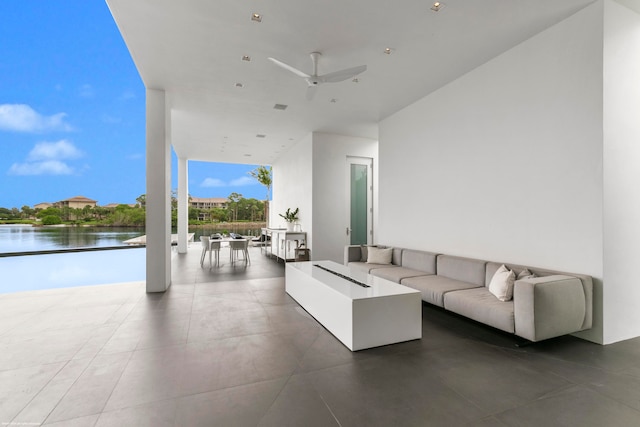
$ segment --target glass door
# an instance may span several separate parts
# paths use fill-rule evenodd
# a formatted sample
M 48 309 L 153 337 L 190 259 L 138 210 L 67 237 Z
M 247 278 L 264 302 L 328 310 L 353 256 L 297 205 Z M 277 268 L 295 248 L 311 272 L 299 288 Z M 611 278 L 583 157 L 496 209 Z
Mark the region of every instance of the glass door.
M 372 158 L 366 158 L 348 157 L 347 161 L 349 181 L 349 199 L 348 208 L 349 214 L 347 232 L 347 243 L 353 245 L 361 245 L 371 243 L 372 235 L 372 217 L 373 207 L 372 198 L 373 193 L 372 166 Z

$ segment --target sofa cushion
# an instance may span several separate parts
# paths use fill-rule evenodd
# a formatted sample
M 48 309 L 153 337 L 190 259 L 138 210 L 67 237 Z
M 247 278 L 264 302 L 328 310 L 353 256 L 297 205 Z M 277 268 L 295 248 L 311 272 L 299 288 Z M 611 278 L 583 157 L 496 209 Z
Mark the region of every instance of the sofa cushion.
M 516 276 L 517 280 L 519 275 L 526 271 L 531 271 L 525 266 L 512 264 L 491 262 L 487 262 L 486 265 L 485 286 L 489 286 L 490 283 L 497 270 L 503 265 L 508 269 L 514 272 Z
M 430 274 L 436 274 L 436 266 L 437 254 L 429 252 L 416 250 L 404 249 L 402 252 L 401 266 L 408 269 L 420 271 Z
M 437 275 L 464 282 L 468 282 L 480 286 L 485 286 L 485 267 L 486 261 L 446 255 L 438 255 L 437 260 Z
M 370 270 L 369 273 L 372 275 L 386 279 L 400 284 L 402 279 L 408 278 L 427 275 L 428 273 L 419 270 L 415 270 L 403 267 L 389 267 L 385 268 L 375 268 Z
M 500 301 L 508 301 L 512 299 L 513 295 L 513 288 L 516 277 L 514 272 L 506 268 L 503 264 L 495 273 L 488 287 L 489 291 Z
M 536 278 L 536 277 L 538 277 L 527 268 L 523 270 L 517 275 L 516 280 L 518 280 Z
M 348 267 L 352 268 L 354 270 L 359 271 L 363 271 L 369 274 L 371 270 L 379 268 L 399 268 L 396 266 L 391 265 L 375 264 L 370 264 L 366 262 L 350 262 L 349 264 L 348 262 Z
M 513 301 L 508 301 L 504 302 L 500 301 L 485 287 L 481 287 L 472 289 L 452 292 L 444 294 L 444 308 L 448 310 L 485 324 L 510 333 L 515 333 L 514 305 Z
M 369 247 L 368 252 L 367 263 L 372 264 L 377 264 L 390 265 L 392 262 L 393 248 L 385 248 Z
M 422 300 L 432 304 L 444 307 L 444 295 L 449 292 L 466 289 L 470 289 L 478 287 L 478 285 L 449 278 L 437 275 L 420 276 L 402 279 L 400 283 L 404 285 L 420 291 L 422 295 Z

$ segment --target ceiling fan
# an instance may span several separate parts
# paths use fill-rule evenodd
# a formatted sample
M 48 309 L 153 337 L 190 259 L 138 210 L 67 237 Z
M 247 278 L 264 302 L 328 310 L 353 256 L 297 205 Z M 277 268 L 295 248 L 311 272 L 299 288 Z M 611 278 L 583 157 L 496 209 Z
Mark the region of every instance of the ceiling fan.
M 366 70 L 367 66 L 363 65 L 342 70 L 322 75 L 317 75 L 317 70 L 318 60 L 321 55 L 319 52 L 313 52 L 310 54 L 313 65 L 313 74 L 310 75 L 299 70 L 274 58 L 269 57 L 268 59 L 280 67 L 293 73 L 305 79 L 308 85 L 306 95 L 306 99 L 309 100 L 313 99 L 318 85 L 325 83 L 331 83 L 340 82 L 356 76 Z

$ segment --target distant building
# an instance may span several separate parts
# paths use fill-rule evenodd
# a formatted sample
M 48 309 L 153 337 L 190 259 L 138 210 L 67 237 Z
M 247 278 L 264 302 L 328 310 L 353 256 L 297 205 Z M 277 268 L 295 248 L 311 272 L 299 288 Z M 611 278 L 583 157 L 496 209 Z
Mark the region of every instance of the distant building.
M 33 206 L 34 209 L 38 209 L 43 210 L 54 206 L 53 205 L 52 203 L 45 202 L 41 202 L 43 203 L 39 203 Z
M 224 198 L 208 198 L 190 197 L 189 202 L 189 207 L 205 210 L 216 208 L 221 208 L 225 209 L 227 206 L 228 199 Z M 198 216 L 198 220 L 208 220 L 210 217 L 209 212 L 200 212 Z
M 53 205 L 59 208 L 65 207 L 74 208 L 78 208 L 82 209 L 86 206 L 96 207 L 97 201 L 88 198 L 83 196 L 76 196 L 74 197 L 53 203 L 55 204 Z
M 228 199 L 224 198 L 208 198 L 190 197 L 190 207 L 201 209 L 223 208 L 227 208 Z
M 117 207 L 117 206 L 124 205 L 134 208 L 140 205 L 138 204 L 134 204 L 116 203 L 112 203 L 108 204 L 101 207 L 113 209 Z

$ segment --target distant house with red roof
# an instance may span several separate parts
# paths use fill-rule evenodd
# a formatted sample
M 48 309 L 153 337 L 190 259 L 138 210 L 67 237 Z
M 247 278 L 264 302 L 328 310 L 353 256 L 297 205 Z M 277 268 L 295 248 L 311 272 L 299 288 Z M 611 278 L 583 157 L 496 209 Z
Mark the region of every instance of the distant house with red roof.
M 87 206 L 95 207 L 97 205 L 97 201 L 88 198 L 83 196 L 76 196 L 71 198 L 59 201 L 54 203 L 54 207 L 55 206 L 59 208 L 66 207 L 73 208 L 77 208 L 81 209 Z

